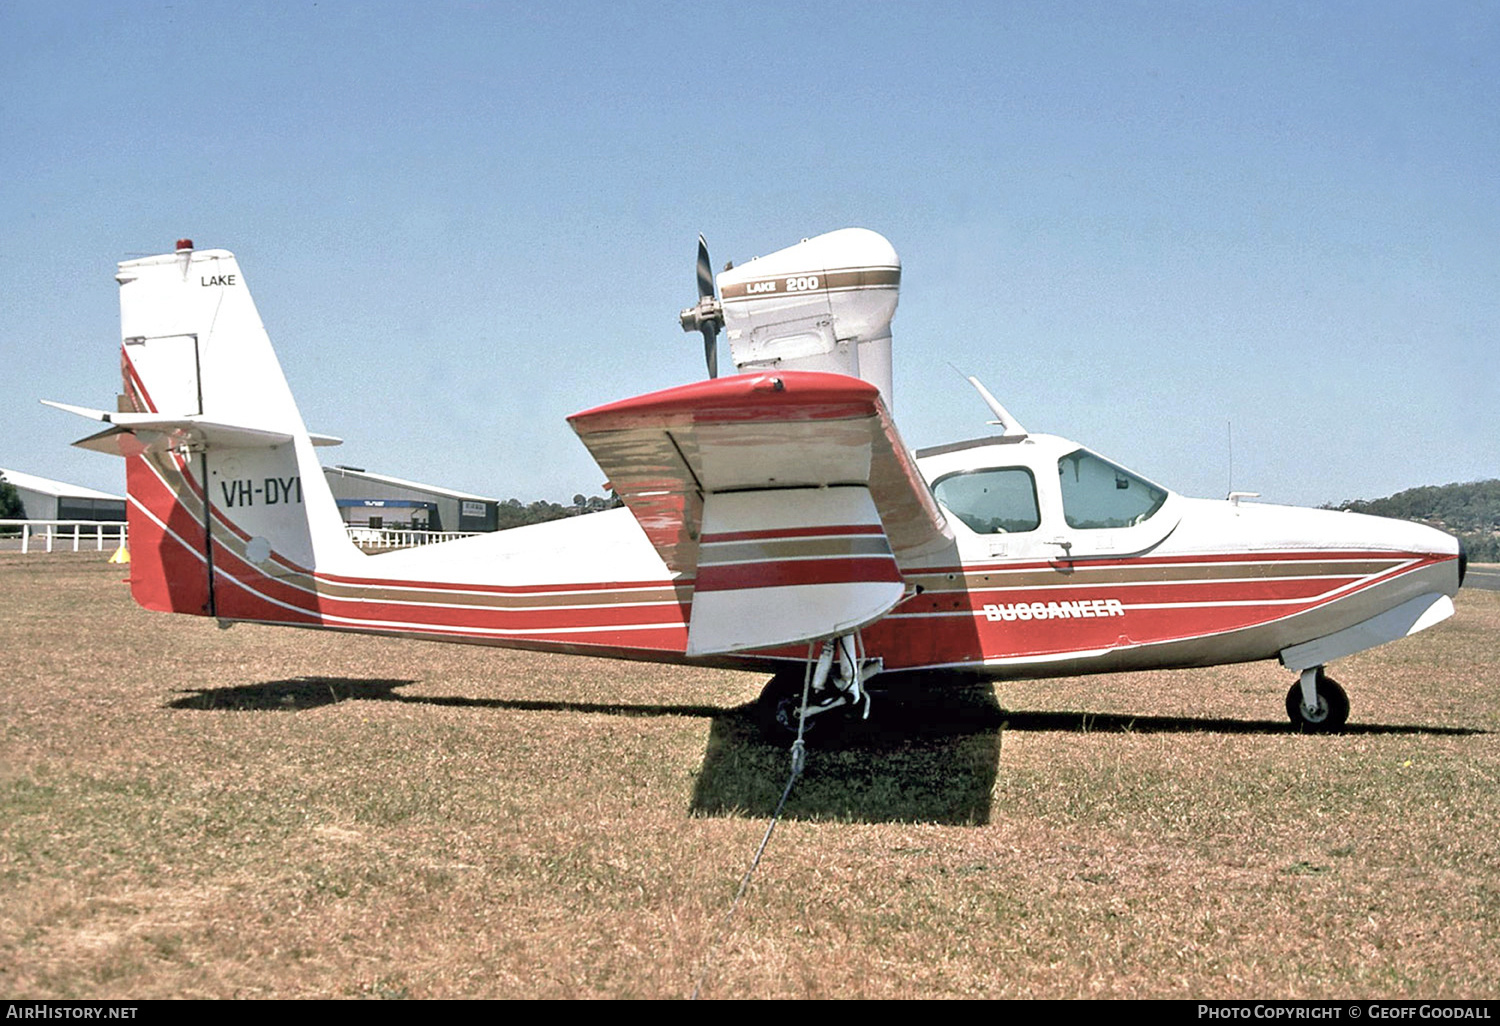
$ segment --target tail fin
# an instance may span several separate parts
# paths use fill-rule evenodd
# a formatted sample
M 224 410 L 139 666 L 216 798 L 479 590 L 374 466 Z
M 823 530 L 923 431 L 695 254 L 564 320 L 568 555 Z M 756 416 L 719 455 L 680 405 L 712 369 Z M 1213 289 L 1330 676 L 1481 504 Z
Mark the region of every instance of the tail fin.
M 235 619 L 306 623 L 319 619 L 311 577 L 314 567 L 348 563 L 361 555 L 348 539 L 306 429 L 234 256 L 223 250 L 194 251 L 186 239 L 175 253 L 120 263 L 123 391 L 115 414 L 69 408 L 114 425 L 76 444 L 126 456 L 133 597 L 145 608 Z

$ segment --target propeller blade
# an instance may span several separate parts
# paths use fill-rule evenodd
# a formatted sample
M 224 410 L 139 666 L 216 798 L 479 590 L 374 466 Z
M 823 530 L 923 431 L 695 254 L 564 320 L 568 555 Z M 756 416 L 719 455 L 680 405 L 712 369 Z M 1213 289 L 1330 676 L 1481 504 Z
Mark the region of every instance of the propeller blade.
M 717 328 L 712 323 L 704 324 L 702 329 L 705 345 L 705 356 L 709 379 L 717 378 L 718 369 L 717 352 Z
M 698 248 L 696 270 L 697 287 L 700 298 L 705 297 L 713 297 L 715 293 L 714 280 L 705 238 L 700 233 L 698 241 Z
M 684 331 L 700 330 L 704 339 L 705 360 L 709 378 L 716 378 L 718 373 L 717 338 L 719 328 L 723 323 L 722 307 L 715 294 L 715 285 L 705 238 L 700 234 L 698 240 L 698 249 L 696 267 L 696 280 L 699 296 L 698 304 L 680 312 L 679 321 Z

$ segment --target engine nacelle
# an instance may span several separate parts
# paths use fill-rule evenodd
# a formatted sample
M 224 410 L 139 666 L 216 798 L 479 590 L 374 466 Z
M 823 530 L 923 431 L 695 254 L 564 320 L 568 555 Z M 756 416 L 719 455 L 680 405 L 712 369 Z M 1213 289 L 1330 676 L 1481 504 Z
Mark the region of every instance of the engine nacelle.
M 891 324 L 899 299 L 900 261 L 892 245 L 882 235 L 866 229 L 850 228 L 824 234 L 718 274 L 716 278 L 732 360 L 740 373 L 772 368 L 830 371 L 858 377 L 878 387 L 888 408 L 892 399 Z

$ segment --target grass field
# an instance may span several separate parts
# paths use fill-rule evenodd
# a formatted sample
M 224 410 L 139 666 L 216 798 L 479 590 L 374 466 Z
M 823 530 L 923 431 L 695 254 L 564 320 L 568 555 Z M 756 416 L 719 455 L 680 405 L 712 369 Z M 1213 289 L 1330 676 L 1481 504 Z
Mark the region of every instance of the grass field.
M 886 702 L 876 725 L 811 758 L 749 892 L 726 934 L 723 918 L 787 776 L 787 753 L 755 739 L 748 710 L 762 677 L 247 626 L 141 612 L 130 601 L 122 570 L 93 555 L 0 556 L 0 723 L 0 992 L 15 997 L 669 997 L 690 995 L 706 964 L 705 997 L 1496 997 L 1500 986 L 1500 592 L 1462 592 L 1456 618 L 1422 635 L 1333 666 L 1354 705 L 1348 732 L 1328 738 L 1291 733 L 1281 707 L 1292 676 L 1274 664 L 1005 685 L 922 704 Z

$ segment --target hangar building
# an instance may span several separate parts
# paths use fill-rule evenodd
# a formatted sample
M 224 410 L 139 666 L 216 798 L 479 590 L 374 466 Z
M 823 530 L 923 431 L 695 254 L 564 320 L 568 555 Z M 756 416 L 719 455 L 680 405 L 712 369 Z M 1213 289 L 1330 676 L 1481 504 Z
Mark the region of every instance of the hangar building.
M 479 532 L 494 531 L 498 525 L 498 500 L 491 498 L 368 472 L 360 468 L 334 466 L 323 469 L 345 523 L 349 526 L 409 530 Z
M 24 506 L 24 519 L 41 520 L 87 520 L 117 522 L 126 520 L 126 497 L 8 469 L 0 468 L 0 477 L 15 488 Z

